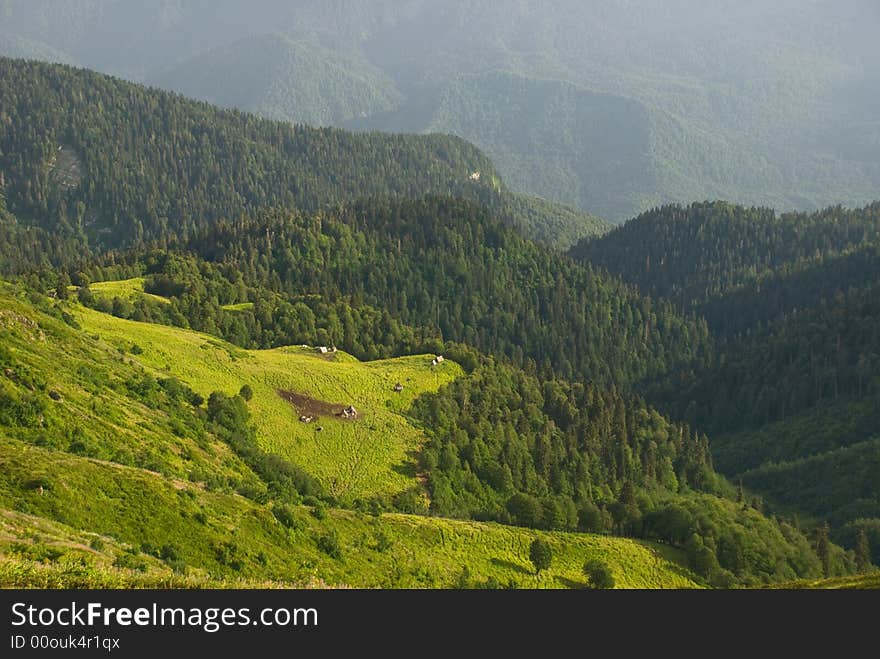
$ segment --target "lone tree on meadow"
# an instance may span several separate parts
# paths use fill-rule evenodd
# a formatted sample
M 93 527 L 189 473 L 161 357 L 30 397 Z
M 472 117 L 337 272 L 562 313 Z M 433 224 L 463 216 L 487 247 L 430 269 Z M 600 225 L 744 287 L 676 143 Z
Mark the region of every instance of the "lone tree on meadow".
M 253 392 L 252 387 L 248 384 L 244 384 L 241 388 L 239 394 L 245 401 L 250 401 L 253 396 Z
M 544 540 L 538 538 L 533 541 L 530 546 L 530 559 L 536 570 L 536 574 L 540 574 L 541 571 L 549 568 L 552 562 L 552 551 L 550 545 Z
M 591 559 L 584 564 L 583 571 L 588 580 L 588 586 L 592 589 L 609 589 L 614 588 L 615 582 L 612 572 L 605 563 L 597 559 Z

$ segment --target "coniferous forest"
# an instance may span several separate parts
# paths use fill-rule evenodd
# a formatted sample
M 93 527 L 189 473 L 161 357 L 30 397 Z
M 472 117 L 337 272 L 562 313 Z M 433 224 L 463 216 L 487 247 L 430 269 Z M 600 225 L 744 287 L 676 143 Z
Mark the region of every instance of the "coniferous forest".
M 246 501 L 263 526 L 249 539 L 195 543 L 212 529 L 206 504 L 173 527 L 176 541 L 137 540 L 124 515 L 99 533 L 130 548 L 116 562 L 162 563 L 176 572 L 286 580 L 282 543 L 316 553 L 302 573 L 322 564 L 337 583 L 364 584 L 354 562 L 355 534 L 340 509 L 380 523 L 385 512 L 499 525 L 576 543 L 577 534 L 643 541 L 680 564 L 695 584 L 719 587 L 752 586 L 869 572 L 880 554 L 880 206 L 783 214 L 719 202 L 656 208 L 613 230 L 584 213 L 509 190 L 483 153 L 460 138 L 359 133 L 274 122 L 70 67 L 0 59 L 0 270 L 4 308 L 0 312 L 0 438 L 7 454 L 41 456 L 44 471 L 12 475 L 0 484 L 0 507 L 89 531 L 89 520 L 44 499 L 68 488 L 61 464 L 97 470 L 86 458 L 135 470 L 143 493 L 155 475 L 182 480 L 235 502 L 209 508 L 220 517 Z M 305 407 L 282 431 L 266 430 L 280 393 L 317 408 L 363 397 L 368 408 L 352 421 L 314 421 Z M 224 361 L 210 377 L 169 357 L 188 343 Z M 106 428 L 130 423 L 150 433 L 154 446 L 115 447 Z M 403 429 L 419 438 L 393 458 L 364 450 Z M 356 476 L 325 469 L 350 457 L 357 452 L 352 471 L 376 468 L 385 480 L 348 487 Z M 405 534 L 392 526 L 370 530 L 369 550 L 388 554 Z M 279 373 L 252 373 L 257 359 L 278 359 L 325 348 Z M 452 585 L 426 567 L 405 575 L 398 566 L 394 585 Z M 317 368 L 309 397 L 280 385 L 292 370 Z M 57 375 L 50 350 L 75 354 L 75 375 Z M 336 435 L 350 442 L 331 459 L 311 450 Z M 499 587 L 494 575 L 476 584 L 463 573 L 457 585 Z M 80 402 L 89 413 L 65 415 L 54 408 Z M 564 239 L 594 233 L 563 254 Z M 284 535 L 258 546 L 264 532 Z

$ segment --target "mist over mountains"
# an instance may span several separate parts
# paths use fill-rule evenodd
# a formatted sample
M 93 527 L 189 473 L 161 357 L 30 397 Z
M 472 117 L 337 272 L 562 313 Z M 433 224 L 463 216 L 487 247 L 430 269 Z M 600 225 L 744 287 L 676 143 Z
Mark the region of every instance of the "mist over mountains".
M 613 0 L 535 2 L 342 0 L 166 1 L 147 3 L 132 0 L 0 1 L 0 53 L 76 64 L 277 119 L 350 128 L 416 132 L 450 132 L 472 141 L 492 158 L 504 179 L 516 189 L 575 205 L 617 222 L 663 202 L 723 198 L 739 203 L 805 210 L 838 203 L 853 206 L 868 202 L 880 184 L 880 50 L 872 36 L 880 25 L 880 7 L 868 0 L 763 1 Z

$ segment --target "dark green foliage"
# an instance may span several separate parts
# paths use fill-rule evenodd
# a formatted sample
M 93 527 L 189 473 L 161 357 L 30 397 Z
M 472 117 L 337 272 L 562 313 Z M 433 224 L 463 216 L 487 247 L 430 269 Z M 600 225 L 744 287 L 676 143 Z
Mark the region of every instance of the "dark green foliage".
M 706 438 L 673 424 L 639 400 L 615 390 L 557 380 L 543 382 L 520 371 L 490 363 L 432 395 L 422 396 L 410 411 L 427 430 L 430 440 L 423 452 L 423 462 L 429 473 L 433 510 L 444 515 L 493 519 L 538 528 L 575 529 L 580 521 L 584 530 L 609 531 L 609 515 L 620 532 L 636 534 L 640 518 L 634 489 L 676 492 L 686 487 L 714 491 L 720 486 L 712 469 Z M 604 510 L 617 502 L 620 506 Z
M 299 525 L 293 510 L 289 505 L 276 503 L 272 508 L 272 513 L 282 525 L 289 529 L 296 529 Z
M 582 243 L 573 253 L 622 276 L 650 294 L 673 300 L 681 309 L 704 315 L 716 339 L 712 354 L 693 368 L 679 369 L 667 382 L 648 388 L 646 397 L 666 412 L 710 434 L 716 466 L 771 502 L 833 522 L 837 529 L 851 520 L 879 517 L 878 490 L 877 430 L 880 419 L 880 284 L 880 203 L 852 211 L 836 207 L 813 213 L 778 215 L 767 209 L 749 209 L 719 202 L 659 208 L 596 241 Z M 851 549 L 857 537 L 845 534 Z
M 217 562 L 237 572 L 241 571 L 245 568 L 243 553 L 237 543 L 233 541 L 228 541 L 221 544 L 215 548 L 215 557 Z
M 241 387 L 239 392 L 239 396 L 248 403 L 252 399 L 253 395 L 253 390 L 251 386 L 246 384 Z
M 41 424 L 46 405 L 44 398 L 40 395 L 29 393 L 19 394 L 13 391 L 8 391 L 4 388 L 0 388 L 0 425 L 6 426 L 35 427 Z
M 547 541 L 537 538 L 530 544 L 529 555 L 530 560 L 534 566 L 537 574 L 544 570 L 549 568 L 552 562 L 552 549 Z
M 880 566 L 880 518 L 857 518 L 841 526 L 834 534 L 834 540 L 845 546 L 854 548 L 855 553 L 856 567 L 862 572 L 872 569 L 872 566 Z
M 614 588 L 615 580 L 609 567 L 603 562 L 597 559 L 591 559 L 586 562 L 583 567 L 583 571 L 588 580 L 588 587 L 592 589 L 609 589 Z
M 880 518 L 880 439 L 874 439 L 862 443 L 794 461 L 775 464 L 767 464 L 743 474 L 744 483 L 753 490 L 763 492 L 775 500 L 824 518 L 847 518 L 846 509 L 852 505 L 857 516 Z
M 797 529 L 785 521 L 768 519 L 755 509 L 707 495 L 658 498 L 653 508 L 645 512 L 643 523 L 645 536 L 685 547 L 691 568 L 714 586 L 754 585 L 794 579 L 796 575 L 823 576 L 823 568 L 812 543 Z M 829 557 L 835 571 L 845 572 L 847 568 L 842 550 L 829 544 Z
M 872 566 L 872 558 L 869 540 L 866 532 L 864 528 L 860 528 L 857 537 L 855 545 L 855 555 L 856 567 L 858 571 L 863 573 L 869 571 Z
M 343 556 L 338 534 L 337 529 L 333 528 L 330 531 L 318 537 L 316 544 L 320 550 L 332 558 L 338 560 L 342 560 Z
M 687 309 L 709 308 L 708 319 L 712 328 L 725 332 L 736 332 L 830 296 L 840 287 L 840 282 L 864 281 L 864 263 L 831 265 L 838 273 L 829 280 L 822 276 L 806 287 L 803 280 L 787 289 L 781 288 L 779 278 L 805 277 L 809 267 L 851 252 L 880 238 L 880 202 L 856 211 L 835 207 L 814 213 L 778 214 L 769 209 L 744 207 L 721 202 L 710 202 L 687 206 L 671 205 L 647 212 L 599 238 L 585 240 L 571 250 L 572 255 L 615 273 L 653 297 L 666 298 Z M 738 289 L 754 287 L 751 293 L 737 293 Z M 762 304 L 754 305 L 756 293 Z M 869 255 L 856 253 L 862 261 Z
M 316 129 L 265 120 L 233 111 L 221 111 L 202 104 L 86 71 L 51 65 L 0 59 L 0 167 L 5 173 L 7 206 L 24 217 L 42 217 L 46 227 L 67 235 L 88 235 L 91 240 L 117 245 L 153 238 L 167 240 L 170 227 L 179 236 L 190 235 L 199 226 L 266 206 L 314 208 L 339 201 L 374 195 L 417 196 L 430 191 L 451 192 L 464 188 L 468 171 L 480 170 L 492 174 L 491 162 L 463 140 L 446 136 L 391 136 L 374 133 L 357 135 L 334 129 Z M 61 146 L 76 155 L 83 180 L 72 189 L 60 189 L 46 173 L 46 166 Z

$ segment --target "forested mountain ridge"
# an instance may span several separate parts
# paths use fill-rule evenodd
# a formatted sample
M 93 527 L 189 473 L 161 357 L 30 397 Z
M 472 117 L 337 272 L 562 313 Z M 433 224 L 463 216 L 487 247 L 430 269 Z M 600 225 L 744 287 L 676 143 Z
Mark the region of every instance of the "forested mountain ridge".
M 420 195 L 431 191 L 453 193 L 474 184 L 467 178 L 472 171 L 486 172 L 486 185 L 491 186 L 494 172 L 488 159 L 461 139 L 441 136 L 413 137 L 372 134 L 358 136 L 335 129 L 316 129 L 265 120 L 232 111 L 221 111 L 209 106 L 83 70 L 1 59 L 0 74 L 2 168 L 8 207 L 23 217 L 39 217 L 47 226 L 118 246 L 171 233 L 187 234 L 203 223 L 236 216 L 260 206 L 294 206 L 307 209 L 373 195 Z M 70 167 L 66 181 L 53 175 L 52 165 L 65 153 Z
M 202 229 L 189 238 L 170 236 L 160 242 L 129 253 L 112 252 L 97 258 L 98 268 L 79 257 L 65 266 L 74 280 L 156 275 L 156 285 L 150 292 L 181 297 L 185 316 L 199 318 L 194 326 L 253 348 L 297 342 L 298 313 L 289 306 L 294 301 L 309 304 L 312 295 L 331 304 L 342 300 L 354 307 L 378 310 L 389 324 L 377 343 L 362 341 L 374 331 L 355 331 L 338 323 L 324 340 L 369 359 L 413 344 L 390 330 L 392 326 L 419 328 L 423 336 L 439 337 L 504 357 L 532 371 L 631 387 L 665 377 L 676 364 L 697 363 L 712 349 L 705 324 L 677 315 L 668 303 L 654 303 L 623 284 L 530 241 L 484 207 L 465 200 L 431 197 L 418 200 L 365 200 L 331 211 L 268 210 Z M 214 265 L 227 283 L 215 291 L 187 285 L 187 278 L 205 267 L 176 258 L 155 256 L 154 248 L 196 254 Z M 221 319 L 220 306 L 252 302 L 255 308 Z M 42 285 L 54 286 L 59 276 L 44 270 Z M 259 288 L 255 298 L 241 286 Z M 30 248 L 10 261 L 24 259 Z M 18 267 L 34 272 L 33 264 Z
M 642 214 L 599 240 L 585 239 L 570 250 L 573 257 L 593 263 L 637 285 L 645 294 L 669 299 L 688 310 L 699 310 L 721 299 L 718 306 L 724 308 L 727 296 L 750 286 L 769 287 L 770 281 L 799 275 L 810 268 L 828 267 L 830 260 L 880 242 L 880 202 L 860 209 L 829 208 L 813 213 L 777 213 L 767 208 L 748 208 L 724 202 L 703 202 L 687 206 L 669 205 Z M 780 307 L 766 317 L 770 320 L 789 309 Z M 719 331 L 729 331 L 729 324 L 719 324 Z M 853 278 L 857 276 L 860 268 L 853 268 Z
M 1 0 L 2 28 L 17 41 L 7 43 L 6 54 L 59 58 L 139 82 L 162 80 L 162 72 L 177 70 L 173 88 L 221 102 L 220 89 L 206 89 L 202 73 L 226 66 L 232 76 L 266 80 L 285 116 L 333 116 L 332 107 L 342 107 L 362 125 L 400 131 L 454 130 L 482 146 L 510 185 L 555 201 L 577 205 L 619 222 L 659 204 L 716 198 L 789 210 L 811 210 L 833 204 L 857 205 L 871 202 L 880 181 L 880 161 L 877 29 L 880 11 L 874 0 L 784 0 L 731 4 L 728 0 L 684 1 L 557 0 L 497 3 L 456 0 L 253 0 L 245 6 L 232 0 L 166 2 L 131 0 Z M 276 68 L 271 58 L 247 56 L 230 63 L 227 49 L 243 40 L 274 41 L 272 34 L 313 48 L 325 62 L 317 68 L 333 80 L 306 71 L 292 80 L 287 67 Z M 266 87 L 258 84 L 247 98 L 232 94 L 241 108 L 260 108 Z M 314 97 L 298 101 L 301 88 L 320 88 L 328 108 L 318 113 Z M 353 78 L 328 64 L 341 58 L 350 70 L 381 73 Z M 561 148 L 541 127 L 562 126 L 567 139 Z M 628 146 L 621 155 L 600 148 L 605 141 Z M 539 140 L 516 140 L 517 133 L 541 136 Z M 618 111 L 603 120 L 610 103 Z M 530 130 L 520 131 L 524 117 Z
M 149 89 L 87 71 L 0 58 L 0 120 L 0 167 L 8 205 L 20 218 L 39 218 L 38 225 L 107 248 L 171 235 L 187 236 L 200 226 L 270 206 L 316 209 L 372 196 L 415 197 L 430 193 L 469 197 L 486 204 L 535 237 L 556 245 L 562 236 L 571 240 L 604 230 L 604 224 L 588 215 L 505 190 L 487 157 L 460 138 L 440 135 L 418 136 L 351 133 L 331 128 L 319 129 L 267 120 L 234 111 L 224 111 L 162 91 Z
M 719 470 L 792 510 L 832 521 L 834 535 L 851 543 L 863 527 L 875 539 L 880 506 L 876 493 L 877 464 L 874 457 L 880 412 L 876 402 L 880 393 L 880 287 L 880 204 L 850 210 L 837 207 L 809 214 L 782 214 L 718 202 L 661 208 L 645 214 L 599 240 L 582 243 L 572 251 L 575 256 L 613 272 L 648 292 L 706 318 L 716 343 L 711 359 L 653 389 L 647 396 L 669 414 L 709 434 Z

